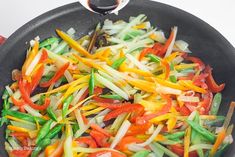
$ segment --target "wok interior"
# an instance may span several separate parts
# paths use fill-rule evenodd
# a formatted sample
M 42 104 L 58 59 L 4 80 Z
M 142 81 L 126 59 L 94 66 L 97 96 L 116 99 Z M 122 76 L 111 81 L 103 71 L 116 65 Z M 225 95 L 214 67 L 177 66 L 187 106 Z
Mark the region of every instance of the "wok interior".
M 144 13 L 151 22 L 153 26 L 156 26 L 166 32 L 168 32 L 172 26 L 179 26 L 179 31 L 177 37 L 189 43 L 193 56 L 198 56 L 206 63 L 213 67 L 213 74 L 215 77 L 216 81 L 220 83 L 225 82 L 226 84 L 225 90 L 222 92 L 223 96 L 222 106 L 220 108 L 220 114 L 226 114 L 230 103 L 235 97 L 235 81 L 232 80 L 235 78 L 235 51 L 232 45 L 230 45 L 224 37 L 207 24 L 194 16 L 172 7 L 158 3 L 144 0 L 134 0 L 117 15 L 112 14 L 112 15 L 101 16 L 87 11 L 76 2 L 49 12 L 33 20 L 21 28 L 8 39 L 4 46 L 1 47 L 0 52 L 0 91 L 3 92 L 5 86 L 11 82 L 11 72 L 13 69 L 21 67 L 25 57 L 25 52 L 29 45 L 30 40 L 39 35 L 41 40 L 53 35 L 55 35 L 55 29 L 58 28 L 64 30 L 66 30 L 72 27 L 77 31 L 77 38 L 87 33 L 94 28 L 97 23 L 106 19 L 116 20 L 121 19 L 128 20 L 130 16 L 136 16 L 139 14 Z M 0 129 L 0 151 L 2 156 L 8 156 L 4 150 L 4 132 L 5 126 Z M 235 154 L 235 150 L 231 148 L 235 146 L 234 142 L 225 153 L 224 156 L 231 157 Z M 235 123 L 235 117 L 233 117 L 232 122 Z

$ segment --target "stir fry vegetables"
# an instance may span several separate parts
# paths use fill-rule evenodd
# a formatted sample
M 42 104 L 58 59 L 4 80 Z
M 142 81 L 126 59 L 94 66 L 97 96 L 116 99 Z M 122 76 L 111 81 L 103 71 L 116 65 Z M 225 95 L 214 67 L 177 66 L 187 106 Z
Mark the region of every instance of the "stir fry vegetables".
M 128 156 L 139 157 L 164 156 L 177 157 L 181 156 L 188 157 L 207 157 L 220 156 L 225 149 L 233 142 L 232 133 L 233 127 L 230 123 L 234 110 L 235 102 L 231 103 L 226 117 L 217 114 L 222 100 L 222 90 L 226 87 L 224 83 L 219 84 L 213 77 L 213 70 L 200 59 L 193 56 L 188 48 L 188 44 L 184 41 L 177 39 L 178 27 L 174 26 L 166 37 L 162 31 L 152 26 L 145 15 L 141 15 L 132 18 L 127 22 L 121 20 L 116 22 L 105 20 L 103 24 L 99 23 L 91 34 L 78 38 L 75 34 L 75 30 L 71 28 L 66 33 L 61 30 L 56 30 L 58 37 L 51 37 L 42 41 L 36 39 L 32 41 L 21 70 L 14 70 L 12 84 L 7 86 L 3 94 L 3 107 L 1 121 L 1 126 L 6 123 L 6 138 L 5 147 L 9 156 L 32 157 L 40 156 L 51 157 L 123 157 Z

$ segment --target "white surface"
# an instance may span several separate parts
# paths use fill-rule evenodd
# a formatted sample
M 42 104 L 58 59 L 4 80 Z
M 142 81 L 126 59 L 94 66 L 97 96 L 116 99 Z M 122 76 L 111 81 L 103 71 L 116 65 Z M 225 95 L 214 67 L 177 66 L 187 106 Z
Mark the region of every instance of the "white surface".
M 208 23 L 216 29 L 234 46 L 235 46 L 235 18 L 234 20 L 235 12 L 235 0 L 155 0 L 157 1 L 171 5 L 184 10 L 200 18 Z M 7 37 L 24 24 L 39 15 L 47 11 L 55 8 L 62 5 L 78 1 L 76 0 L 0 0 L 0 33 L 6 37 Z

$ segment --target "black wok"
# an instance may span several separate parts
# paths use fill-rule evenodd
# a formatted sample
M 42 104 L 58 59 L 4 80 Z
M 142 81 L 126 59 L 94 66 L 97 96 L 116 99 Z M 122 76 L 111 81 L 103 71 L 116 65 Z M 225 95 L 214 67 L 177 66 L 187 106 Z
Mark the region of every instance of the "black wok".
M 223 92 L 223 101 L 220 110 L 220 114 L 225 114 L 228 109 L 228 105 L 230 101 L 235 100 L 235 81 L 233 80 L 235 77 L 235 49 L 222 35 L 209 25 L 196 17 L 176 8 L 159 3 L 146 0 L 132 0 L 117 16 L 113 14 L 111 15 L 101 16 L 85 10 L 79 3 L 75 3 L 64 6 L 48 12 L 34 19 L 19 29 L 12 35 L 10 37 L 0 49 L 0 92 L 2 93 L 5 85 L 9 84 L 11 81 L 11 72 L 13 69 L 21 67 L 25 57 L 25 52 L 29 45 L 30 40 L 39 35 L 41 39 L 43 39 L 55 34 L 55 29 L 58 28 L 64 30 L 66 30 L 71 27 L 75 28 L 78 36 L 85 34 L 93 28 L 100 21 L 102 21 L 107 18 L 114 20 L 121 19 L 127 20 L 131 16 L 136 16 L 141 13 L 143 13 L 147 15 L 153 26 L 157 26 L 167 32 L 168 32 L 171 27 L 175 25 L 179 27 L 179 32 L 177 38 L 188 42 L 193 53 L 193 55 L 198 56 L 205 62 L 211 65 L 214 69 L 213 71 L 216 81 L 220 83 L 225 82 L 226 86 Z M 5 126 L 0 129 L 0 156 L 5 157 L 7 156 L 6 151 L 4 149 L 4 134 Z M 235 144 L 234 142 L 222 156 L 231 157 L 235 155 Z M 235 121 L 235 116 L 232 120 L 233 124 Z

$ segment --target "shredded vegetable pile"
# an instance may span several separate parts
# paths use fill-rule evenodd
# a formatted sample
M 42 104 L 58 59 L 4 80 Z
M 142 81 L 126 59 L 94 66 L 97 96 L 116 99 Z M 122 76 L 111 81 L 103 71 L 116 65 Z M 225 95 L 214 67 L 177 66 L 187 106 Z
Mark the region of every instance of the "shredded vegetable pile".
M 1 125 L 6 124 L 6 137 L 5 147 L 9 156 L 32 157 L 40 156 L 51 157 L 123 157 L 127 156 L 140 157 L 161 157 L 165 156 L 176 157 L 180 156 L 189 157 L 196 157 L 219 156 L 233 141 L 232 134 L 233 126 L 229 124 L 234 110 L 235 102 L 231 102 L 227 116 L 217 115 L 222 98 L 221 92 L 226 84 L 217 84 L 212 75 L 212 69 L 209 65 L 205 65 L 201 59 L 194 57 L 185 41 L 176 40 L 178 29 L 175 25 L 171 30 L 169 35 L 165 35 L 161 30 L 152 26 L 145 15 L 140 14 L 136 17 L 130 17 L 128 23 L 122 20 L 114 22 L 106 19 L 103 24 L 98 24 L 92 32 L 78 39 L 74 28 L 69 29 L 66 33 L 60 30 L 56 30 L 58 37 L 51 37 L 40 42 L 38 37 L 30 42 L 31 46 L 27 52 L 26 58 L 21 70 L 13 70 L 12 75 L 13 83 L 6 87 L 3 97 L 3 105 Z

